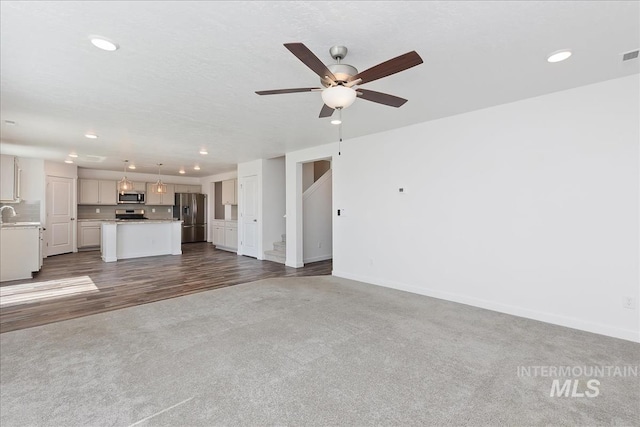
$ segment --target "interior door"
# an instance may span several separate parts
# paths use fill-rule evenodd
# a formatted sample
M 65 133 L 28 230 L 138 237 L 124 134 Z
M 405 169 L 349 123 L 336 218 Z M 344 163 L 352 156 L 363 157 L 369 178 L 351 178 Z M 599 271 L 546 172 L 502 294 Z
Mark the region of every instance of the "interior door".
M 242 178 L 241 186 L 242 208 L 242 219 L 243 228 L 241 240 L 242 254 L 258 258 L 258 200 L 257 175 L 247 176 Z
M 47 224 L 46 226 L 48 235 L 47 244 L 47 256 L 72 252 L 74 248 L 73 242 L 74 234 L 73 232 L 75 224 L 73 200 L 73 178 L 47 176 Z

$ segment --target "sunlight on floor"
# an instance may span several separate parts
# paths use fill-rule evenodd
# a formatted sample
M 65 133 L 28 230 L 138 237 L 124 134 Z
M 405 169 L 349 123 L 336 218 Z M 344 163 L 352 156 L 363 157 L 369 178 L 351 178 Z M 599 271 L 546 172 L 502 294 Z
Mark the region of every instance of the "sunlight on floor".
M 79 276 L 81 277 L 68 278 L 41 282 L 20 284 L 0 287 L 0 306 L 4 306 L 35 302 L 68 296 L 83 293 L 89 293 L 98 292 L 98 289 L 92 280 L 89 276 Z

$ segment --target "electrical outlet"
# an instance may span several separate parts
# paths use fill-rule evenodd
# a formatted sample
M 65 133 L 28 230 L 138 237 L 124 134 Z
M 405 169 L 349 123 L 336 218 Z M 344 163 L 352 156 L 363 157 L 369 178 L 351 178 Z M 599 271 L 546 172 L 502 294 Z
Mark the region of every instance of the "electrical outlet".
M 634 298 L 630 296 L 623 297 L 622 305 L 623 303 L 623 308 L 629 309 L 633 309 L 632 310 L 636 308 L 635 302 L 635 298 Z
M 317 245 L 319 249 L 320 248 L 322 247 L 322 244 L 319 240 Z
M 100 209 L 98 208 L 97 208 L 94 210 L 96 211 L 94 212 L 99 214 L 100 213 Z
M 170 208 L 169 207 L 167 211 L 169 212 L 167 213 L 170 213 L 172 212 L 172 209 Z

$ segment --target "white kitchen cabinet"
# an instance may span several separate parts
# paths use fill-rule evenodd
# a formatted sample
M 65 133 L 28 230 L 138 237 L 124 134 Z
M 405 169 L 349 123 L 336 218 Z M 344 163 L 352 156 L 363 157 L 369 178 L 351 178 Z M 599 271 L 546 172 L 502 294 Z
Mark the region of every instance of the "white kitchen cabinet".
M 225 220 L 219 221 L 212 221 L 213 235 L 213 244 L 217 246 L 219 245 L 224 246 L 225 240 Z
M 0 281 L 6 281 L 32 278 L 32 273 L 40 270 L 42 260 L 40 246 L 40 226 L 5 226 L 0 228 L 0 263 L 2 267 L 0 270 Z
M 201 189 L 201 185 L 191 185 L 179 184 L 175 184 L 175 193 L 193 193 L 197 194 L 202 192 Z
M 78 221 L 78 249 L 99 249 L 101 242 L 101 221 Z
M 20 192 L 20 179 L 21 171 L 19 167 L 18 157 L 6 155 L 0 155 L 0 202 L 19 202 L 21 197 Z
M 230 180 L 222 181 L 222 205 L 237 205 L 237 179 Z
M 160 205 L 168 205 L 173 206 L 175 202 L 175 184 L 165 184 L 167 188 L 167 193 L 158 194 L 156 191 L 156 183 L 147 183 L 147 187 L 145 203 L 147 205 L 157 206 Z
M 231 249 L 237 250 L 238 246 L 238 232 L 236 227 L 237 223 L 236 224 L 227 226 L 225 228 L 225 246 Z
M 133 190 L 136 192 L 146 192 L 146 182 L 134 182 L 136 181 L 132 182 L 133 186 Z
M 117 205 L 117 181 L 86 179 L 78 179 L 78 205 Z
M 236 252 L 238 247 L 238 241 L 237 220 L 212 220 L 213 234 L 213 244 L 219 249 Z

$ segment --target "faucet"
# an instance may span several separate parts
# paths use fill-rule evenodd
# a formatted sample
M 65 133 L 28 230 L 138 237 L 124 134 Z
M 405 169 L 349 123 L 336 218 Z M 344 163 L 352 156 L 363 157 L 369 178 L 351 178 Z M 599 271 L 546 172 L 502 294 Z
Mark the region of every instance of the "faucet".
M 7 205 L 3 205 L 5 206 L 0 207 L 0 225 L 3 223 L 2 218 L 2 214 L 5 209 L 7 209 L 11 210 L 12 213 L 11 216 L 14 217 L 16 216 L 15 208 L 14 210 L 13 206 Z

